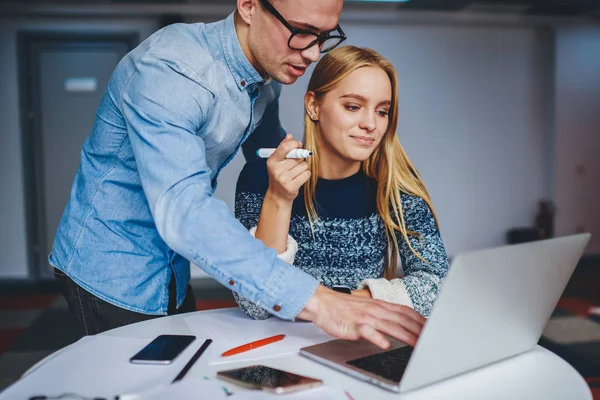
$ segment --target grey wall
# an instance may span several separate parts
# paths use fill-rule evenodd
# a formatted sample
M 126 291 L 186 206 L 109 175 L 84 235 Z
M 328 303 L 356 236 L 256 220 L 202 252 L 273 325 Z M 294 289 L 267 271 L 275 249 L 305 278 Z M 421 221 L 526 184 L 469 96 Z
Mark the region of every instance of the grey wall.
M 555 85 L 556 91 L 555 150 L 554 191 L 557 205 L 556 226 L 557 234 L 562 235 L 582 231 L 592 232 L 592 238 L 587 250 L 596 254 L 600 253 L 600 59 L 600 27 L 563 28 L 558 31 L 556 47 L 556 74 Z
M 156 30 L 157 26 L 153 20 L 89 20 L 81 21 L 53 19 L 49 20 L 31 19 L 0 18 L 0 217 L 0 278 L 24 278 L 28 277 L 26 226 L 25 214 L 24 185 L 21 140 L 21 129 L 20 118 L 16 35 L 19 30 L 63 31 L 75 32 L 94 31 L 137 31 L 142 40 Z
M 587 54 L 597 54 L 599 31 L 571 28 L 558 31 L 556 55 L 556 92 L 553 97 L 553 59 L 547 59 L 553 48 L 552 37 L 534 28 L 520 27 L 485 27 L 422 23 L 382 24 L 375 21 L 368 24 L 345 22 L 344 27 L 350 38 L 349 44 L 372 47 L 384 54 L 396 65 L 400 79 L 400 138 L 431 192 L 449 254 L 501 244 L 508 229 L 515 226 L 529 225 L 533 220 L 537 200 L 554 193 L 559 203 L 557 229 L 563 233 L 571 233 L 570 214 L 585 217 L 585 227 L 600 237 L 599 224 L 589 224 L 590 217 L 598 215 L 592 198 L 584 202 L 573 196 L 562 198 L 561 193 L 576 191 L 568 186 L 574 179 L 560 172 L 572 170 L 572 165 L 586 150 L 589 155 L 587 182 L 594 180 L 594 193 L 598 193 L 597 165 L 591 157 L 598 153 L 597 114 L 588 107 L 599 109 L 600 90 L 598 83 L 599 60 Z M 55 20 L 0 20 L 0 197 L 0 278 L 23 278 L 27 276 L 25 217 L 21 152 L 15 34 L 18 29 L 121 30 L 138 30 L 142 39 L 156 29 L 154 20 L 89 21 L 78 23 Z M 281 102 L 281 117 L 286 129 L 301 138 L 302 99 L 310 72 L 296 84 L 283 90 Z M 239 154 L 223 172 L 217 194 L 232 207 L 235 182 L 244 160 Z M 574 124 L 585 127 L 578 130 L 576 144 L 568 139 Z M 201 271 L 195 267 L 193 276 L 202 276 Z
M 349 44 L 372 47 L 390 59 L 397 68 L 400 81 L 400 114 L 399 137 L 410 157 L 421 173 L 430 191 L 439 219 L 444 240 L 449 254 L 502 244 L 509 228 L 530 224 L 535 214 L 537 201 L 545 195 L 545 156 L 549 146 L 545 123 L 549 116 L 546 112 L 546 87 L 553 83 L 547 69 L 552 67 L 544 62 L 548 47 L 552 46 L 551 37 L 542 35 L 534 28 L 492 28 L 410 25 L 383 25 L 344 24 Z M 302 99 L 311 71 L 298 82 L 282 91 L 281 116 L 285 128 L 300 138 L 302 134 Z M 217 193 L 231 203 L 233 187 L 222 185 Z M 238 155 L 227 172 L 233 178 L 244 162 Z

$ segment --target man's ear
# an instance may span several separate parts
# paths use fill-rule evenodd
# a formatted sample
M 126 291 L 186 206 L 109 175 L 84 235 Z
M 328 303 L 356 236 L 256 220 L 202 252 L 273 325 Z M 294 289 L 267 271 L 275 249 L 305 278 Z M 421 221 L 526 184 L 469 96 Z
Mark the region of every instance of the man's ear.
M 305 109 L 307 114 L 311 120 L 315 121 L 319 121 L 319 106 L 316 100 L 315 92 L 310 91 L 305 94 L 304 99 Z
M 256 0 L 237 0 L 237 11 L 240 17 L 245 23 L 249 25 L 256 6 Z

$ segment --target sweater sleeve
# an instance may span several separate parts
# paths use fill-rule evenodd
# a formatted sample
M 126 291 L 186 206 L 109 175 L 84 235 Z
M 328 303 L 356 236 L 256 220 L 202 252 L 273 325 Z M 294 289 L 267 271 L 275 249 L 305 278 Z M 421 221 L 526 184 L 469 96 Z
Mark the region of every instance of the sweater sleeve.
M 407 195 L 403 193 L 402 197 L 403 211 L 406 225 L 408 230 L 414 232 L 416 236 L 408 235 L 410 243 L 415 250 L 425 261 L 416 256 L 402 237 L 399 238 L 400 246 L 400 256 L 405 274 L 403 278 L 389 280 L 383 279 L 371 279 L 361 282 L 359 288 L 369 287 L 372 297 L 393 303 L 410 306 L 425 317 L 430 315 L 432 307 L 448 269 L 448 261 L 445 249 L 432 212 L 425 201 L 420 197 Z
M 407 288 L 402 279 L 398 278 L 390 280 L 383 278 L 377 279 L 365 279 L 358 285 L 358 289 L 363 289 L 368 287 L 372 297 L 373 298 L 395 304 L 408 306 L 409 307 L 414 308 L 412 301 L 408 293 Z

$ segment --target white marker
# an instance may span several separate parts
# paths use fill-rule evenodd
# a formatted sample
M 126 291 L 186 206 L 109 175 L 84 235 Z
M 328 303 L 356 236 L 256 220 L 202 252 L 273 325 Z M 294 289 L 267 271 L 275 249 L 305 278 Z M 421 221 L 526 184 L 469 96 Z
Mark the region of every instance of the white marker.
M 312 155 L 311 151 L 303 149 L 295 149 L 291 151 L 286 155 L 286 159 L 296 159 L 307 158 Z M 274 153 L 276 149 L 272 148 L 262 148 L 257 150 L 256 155 L 261 158 L 268 158 Z

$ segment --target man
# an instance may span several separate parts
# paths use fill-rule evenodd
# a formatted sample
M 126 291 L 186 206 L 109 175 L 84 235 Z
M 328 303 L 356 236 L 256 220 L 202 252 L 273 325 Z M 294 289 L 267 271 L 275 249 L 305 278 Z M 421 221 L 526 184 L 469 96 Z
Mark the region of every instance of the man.
M 218 281 L 281 318 L 311 320 L 333 336 L 351 339 L 364 337 L 385 348 L 388 344 L 382 333 L 414 344 L 425 320 L 409 308 L 332 292 L 312 277 L 277 258 L 276 252 L 250 236 L 222 201 L 212 197 L 219 172 L 234 156 L 243 142 L 247 157 L 258 147 L 276 147 L 283 137 L 278 116 L 279 83 L 292 84 L 321 53 L 335 46 L 346 37 L 337 24 L 343 0 L 243 0 L 237 0 L 237 11 L 222 21 L 211 24 L 175 24 L 158 31 L 132 51 L 117 66 L 100 106 L 92 133 L 82 148 L 80 165 L 70 199 L 58 229 L 50 260 L 70 307 L 88 334 L 163 315 L 196 310 L 189 285 L 189 259 Z

